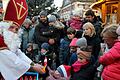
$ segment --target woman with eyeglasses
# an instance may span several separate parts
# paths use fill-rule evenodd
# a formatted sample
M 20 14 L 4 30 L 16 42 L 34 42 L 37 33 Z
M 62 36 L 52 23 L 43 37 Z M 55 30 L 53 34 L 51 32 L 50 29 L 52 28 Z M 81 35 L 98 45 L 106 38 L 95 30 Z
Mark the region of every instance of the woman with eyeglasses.
M 105 52 L 106 53 L 102 55 L 99 59 L 99 63 L 101 63 L 104 67 L 103 72 L 102 70 L 102 75 L 101 75 L 103 79 L 104 80 L 120 80 L 120 76 L 119 78 L 120 74 L 120 67 L 119 69 L 120 65 L 120 40 L 118 35 L 120 35 L 119 33 L 120 29 L 120 27 L 117 26 L 119 25 L 112 24 L 110 25 L 109 25 L 103 29 L 102 34 L 103 39 L 104 41 L 107 45 L 109 49 L 109 51 Z

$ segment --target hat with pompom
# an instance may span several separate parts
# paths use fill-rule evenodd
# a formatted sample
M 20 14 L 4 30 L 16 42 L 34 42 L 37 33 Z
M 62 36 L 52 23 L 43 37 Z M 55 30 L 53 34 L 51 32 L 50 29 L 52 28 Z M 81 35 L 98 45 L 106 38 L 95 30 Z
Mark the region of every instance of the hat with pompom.
M 67 78 L 70 77 L 71 71 L 71 66 L 65 65 L 60 65 L 57 69 L 57 70 L 62 76 Z
M 49 18 L 48 16 L 48 21 L 51 22 L 55 22 L 57 20 L 56 17 L 57 16 L 52 15 L 51 14 Z
M 79 47 L 87 47 L 87 41 L 85 37 L 81 37 L 83 38 L 79 38 L 76 42 L 76 45 Z
M 77 46 L 76 43 L 78 39 L 77 38 L 73 38 L 69 46 L 72 47 L 73 46 Z

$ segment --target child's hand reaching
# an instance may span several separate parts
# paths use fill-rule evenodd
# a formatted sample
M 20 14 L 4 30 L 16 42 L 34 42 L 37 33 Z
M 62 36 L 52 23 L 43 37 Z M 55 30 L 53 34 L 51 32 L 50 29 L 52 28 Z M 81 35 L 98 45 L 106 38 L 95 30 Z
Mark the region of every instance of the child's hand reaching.
M 52 70 L 48 67 L 47 67 L 49 71 L 49 75 L 54 77 L 56 79 L 60 79 L 61 78 L 61 74 L 56 70 L 57 71 L 53 70 Z
M 47 67 L 48 71 L 49 71 L 49 75 L 54 75 L 55 71 L 56 70 L 51 70 L 50 67 Z

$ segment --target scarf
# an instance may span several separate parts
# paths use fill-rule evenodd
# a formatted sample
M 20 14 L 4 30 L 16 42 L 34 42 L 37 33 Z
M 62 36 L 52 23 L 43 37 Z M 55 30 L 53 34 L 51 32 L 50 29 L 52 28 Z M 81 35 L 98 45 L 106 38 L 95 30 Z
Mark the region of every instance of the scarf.
M 76 72 L 80 70 L 81 68 L 82 67 L 87 64 L 88 64 L 88 61 L 82 62 L 81 63 L 78 59 L 72 66 L 73 67 L 73 71 Z

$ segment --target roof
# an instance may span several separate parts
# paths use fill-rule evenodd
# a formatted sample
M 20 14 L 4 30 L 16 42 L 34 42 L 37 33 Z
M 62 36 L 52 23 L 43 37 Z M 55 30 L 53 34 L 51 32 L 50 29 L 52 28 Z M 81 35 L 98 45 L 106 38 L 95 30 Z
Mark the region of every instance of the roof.
M 100 1 L 93 3 L 90 7 L 90 8 L 94 8 L 97 7 L 105 2 L 105 0 L 100 0 Z

